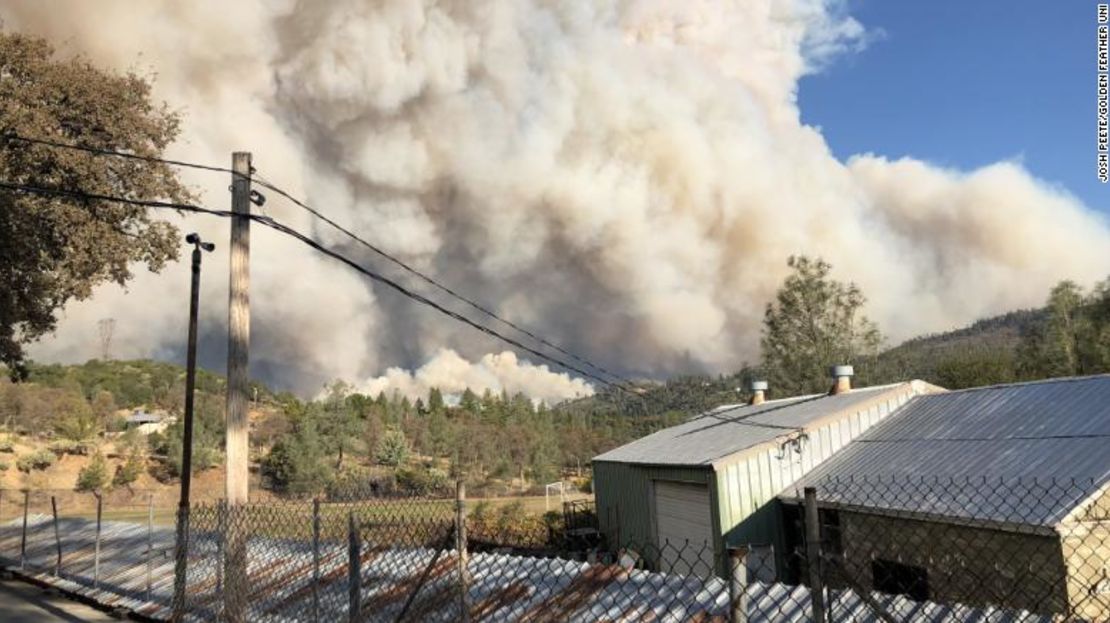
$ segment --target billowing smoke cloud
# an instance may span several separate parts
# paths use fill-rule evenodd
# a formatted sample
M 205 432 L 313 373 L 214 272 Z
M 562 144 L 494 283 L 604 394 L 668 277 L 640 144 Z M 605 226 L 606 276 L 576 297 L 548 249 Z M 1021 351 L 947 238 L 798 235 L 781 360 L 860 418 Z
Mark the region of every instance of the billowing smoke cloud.
M 477 363 L 471 363 L 452 350 L 444 349 L 436 353 L 429 362 L 412 372 L 398 367 L 391 367 L 381 376 L 367 380 L 358 390 L 371 395 L 396 392 L 413 400 L 426 397 L 432 388 L 438 388 L 445 393 L 458 395 L 468 388 L 479 394 L 487 390 L 499 395 L 503 390 L 511 395 L 522 393 L 538 401 L 554 403 L 569 397 L 587 396 L 593 394 L 593 388 L 582 380 L 551 371 L 547 366 L 520 361 L 512 351 L 484 355 Z
M 1110 257 L 1110 233 L 1105 222 L 1072 197 L 1035 179 L 1014 162 L 967 172 L 944 170 L 926 163 L 867 155 L 840 162 L 831 155 L 818 129 L 801 124 L 795 98 L 799 78 L 867 45 L 868 33 L 832 0 L 574 0 L 336 0 L 329 2 L 72 2 L 72 6 L 17 0 L 0 7 L 7 28 L 42 33 L 107 65 L 154 69 L 158 95 L 185 108 L 185 134 L 175 156 L 224 161 L 231 149 L 251 149 L 259 169 L 384 248 L 575 352 L 630 375 L 727 370 L 757 357 L 759 320 L 793 253 L 821 254 L 870 295 L 870 312 L 893 340 L 960 325 L 983 315 L 1038 303 L 1053 282 L 1065 277 L 1087 282 L 1102 277 Z M 414 392 L 428 383 L 488 382 L 552 398 L 580 391 L 574 383 L 500 354 L 502 346 L 387 293 L 373 291 L 345 270 L 274 236 L 260 234 L 254 246 L 255 372 L 308 391 L 333 376 Z M 187 268 L 137 279 L 126 293 L 104 287 L 90 302 L 73 305 L 57 336 L 35 351 L 46 359 L 94 354 L 96 318 L 114 315 L 120 322 L 120 356 L 156 353 L 180 345 Z M 206 320 L 217 327 L 225 312 L 226 265 L 217 253 L 206 277 Z M 226 202 L 226 180 L 195 177 L 211 203 Z M 302 228 L 311 222 L 275 197 L 266 209 Z M 316 231 L 329 242 L 368 260 L 377 260 L 325 229 Z M 195 223 L 204 233 L 223 240 L 225 223 Z M 383 368 L 422 366 L 414 375 Z

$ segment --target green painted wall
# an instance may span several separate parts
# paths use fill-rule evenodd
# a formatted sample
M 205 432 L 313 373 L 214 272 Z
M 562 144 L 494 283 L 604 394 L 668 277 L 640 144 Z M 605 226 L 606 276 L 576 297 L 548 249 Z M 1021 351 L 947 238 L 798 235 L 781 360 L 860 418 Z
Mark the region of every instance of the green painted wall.
M 652 512 L 653 480 L 661 480 L 707 484 L 711 482 L 712 474 L 708 466 L 704 468 L 635 465 L 598 461 L 593 463 L 593 483 L 597 507 L 599 526 L 609 543 L 633 546 L 654 543 L 655 536 L 652 524 Z M 710 489 L 711 501 L 714 494 L 712 485 Z
M 863 432 L 888 416 L 917 394 L 914 388 L 904 387 L 890 394 L 877 396 L 875 400 L 807 431 L 806 443 L 797 448 L 770 443 L 758 447 L 728 463 L 718 464 L 716 472 L 711 465 L 695 467 L 658 466 L 597 461 L 593 463 L 595 492 L 600 528 L 611 544 L 635 546 L 654 542 L 652 480 L 662 480 L 708 484 L 714 533 L 719 536 L 714 546 L 723 574 L 725 545 L 772 545 L 781 571 L 786 557 L 781 508 L 776 496 L 788 489 L 819 464 L 833 455 Z

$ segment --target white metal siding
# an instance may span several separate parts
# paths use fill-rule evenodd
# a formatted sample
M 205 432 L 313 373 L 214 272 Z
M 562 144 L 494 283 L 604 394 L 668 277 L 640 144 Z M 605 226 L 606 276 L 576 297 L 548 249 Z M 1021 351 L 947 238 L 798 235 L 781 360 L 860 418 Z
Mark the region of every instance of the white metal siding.
M 916 394 L 911 388 L 904 393 L 890 398 L 808 432 L 808 438 L 800 454 L 774 446 L 738 461 L 718 468 L 718 494 L 722 532 L 727 533 L 762 507 L 766 503 L 798 481 L 861 434 L 897 410 Z M 750 537 L 741 537 L 732 542 L 747 544 Z M 768 537 L 761 534 L 760 539 Z
M 657 544 L 660 548 L 661 570 L 674 573 L 706 575 L 713 572 L 715 538 L 713 534 L 709 491 L 706 485 L 661 481 L 655 481 L 654 488 L 655 512 L 655 523 L 657 530 Z

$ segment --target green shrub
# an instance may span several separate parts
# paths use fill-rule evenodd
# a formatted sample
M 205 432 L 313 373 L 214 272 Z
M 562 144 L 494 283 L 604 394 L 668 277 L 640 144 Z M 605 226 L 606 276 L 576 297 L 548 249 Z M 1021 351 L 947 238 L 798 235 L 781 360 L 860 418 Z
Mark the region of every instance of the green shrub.
M 580 491 L 586 493 L 593 493 L 593 482 L 592 475 L 587 475 L 580 478 L 577 478 L 573 481 L 576 488 Z
M 98 491 L 104 488 L 108 481 L 107 465 L 102 454 L 96 452 L 89 463 L 79 471 L 75 489 L 78 491 L 87 492 Z
M 147 444 L 150 451 L 157 454 L 166 454 L 168 451 L 168 438 L 164 433 L 155 431 L 146 437 Z
M 18 458 L 17 463 L 17 467 L 20 471 L 27 472 L 34 470 L 44 470 L 53 465 L 57 459 L 57 455 L 50 450 L 45 448 L 34 451 L 30 454 L 24 455 Z
M 391 466 L 399 466 L 406 462 L 410 453 L 409 445 L 404 433 L 400 430 L 395 428 L 391 428 L 384 433 L 378 443 L 376 450 L 376 459 L 381 464 Z
M 0 472 L 3 472 L 8 470 L 10 466 L 10 465 L 7 461 L 1 460 L 0 461 Z
M 450 490 L 451 484 L 448 474 L 443 470 L 436 468 L 412 467 L 414 468 L 404 468 L 397 471 L 396 476 L 397 485 L 401 490 L 421 495 L 446 492 Z
M 14 440 L 9 437 L 0 438 L 0 452 L 7 453 L 14 453 Z
M 542 547 L 548 544 L 551 537 L 554 519 L 546 520 L 544 516 L 527 512 L 519 501 L 496 508 L 486 502 L 479 502 L 467 518 L 468 531 L 474 541 L 491 545 L 515 547 Z
M 127 428 L 127 420 L 124 416 L 114 415 L 109 418 L 106 426 L 106 430 L 113 433 L 124 432 Z
M 302 424 L 295 433 L 277 442 L 261 462 L 262 473 L 276 490 L 297 495 L 317 494 L 325 490 L 336 477 L 335 471 L 323 455 L 313 424 L 309 421 Z
M 63 456 L 67 454 L 76 455 L 83 455 L 87 454 L 87 445 L 70 439 L 59 439 L 50 443 L 49 448 L 54 453 L 59 456 Z
M 144 464 L 142 456 L 135 452 L 132 452 L 124 463 L 118 466 L 112 480 L 112 485 L 116 487 L 129 486 L 137 481 L 143 470 Z

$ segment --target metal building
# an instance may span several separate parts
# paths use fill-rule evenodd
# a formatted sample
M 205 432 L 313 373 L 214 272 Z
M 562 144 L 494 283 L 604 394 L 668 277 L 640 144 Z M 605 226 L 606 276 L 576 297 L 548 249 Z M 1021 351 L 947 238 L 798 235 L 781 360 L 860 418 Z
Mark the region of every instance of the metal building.
M 803 486 L 813 486 L 826 524 L 835 525 L 835 552 L 857 585 L 889 592 L 905 592 L 927 599 L 975 605 L 985 603 L 1099 621 L 1110 620 L 1110 385 L 1110 376 L 1100 375 L 967 389 L 916 398 L 885 422 L 872 428 L 779 497 L 787 510 L 800 503 Z M 990 578 L 1005 577 L 1007 591 L 991 585 Z
M 944 390 L 920 381 L 852 390 L 843 377 L 830 393 L 762 402 L 762 386 L 751 404 L 722 407 L 597 456 L 593 461 L 595 495 L 600 528 L 610 543 L 623 545 L 652 560 L 660 569 L 682 573 L 713 569 L 723 573 L 726 545 L 749 545 L 755 553 L 748 562 L 764 579 L 782 565 L 783 535 L 776 496 L 915 396 Z

